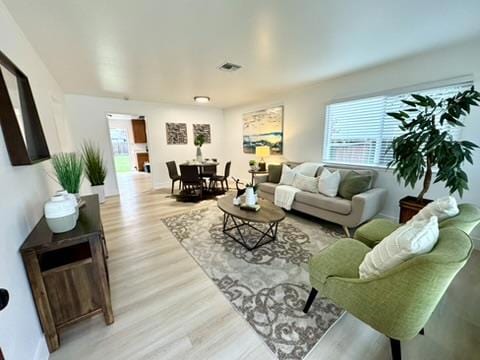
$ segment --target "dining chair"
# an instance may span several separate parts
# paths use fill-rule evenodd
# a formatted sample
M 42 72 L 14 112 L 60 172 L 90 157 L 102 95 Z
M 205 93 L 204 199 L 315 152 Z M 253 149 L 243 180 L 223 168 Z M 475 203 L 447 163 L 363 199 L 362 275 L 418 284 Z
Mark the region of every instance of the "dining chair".
M 223 191 L 225 191 L 225 189 L 226 186 L 227 191 L 229 190 L 228 179 L 230 175 L 230 173 L 231 161 L 228 161 L 225 165 L 224 173 L 223 177 L 222 175 L 218 175 L 212 176 L 211 181 L 213 181 L 215 187 L 217 182 L 220 182 L 222 190 Z M 225 183 L 225 187 L 224 186 L 224 182 Z
M 180 176 L 182 184 L 183 190 L 189 192 L 195 192 L 198 188 L 200 191 L 200 198 L 203 194 L 203 184 L 204 182 L 199 173 L 198 167 L 194 166 L 184 165 L 180 165 Z
M 217 169 L 216 165 L 205 165 L 200 167 L 200 175 L 205 181 L 208 180 L 210 181 L 209 187 L 211 187 L 212 183 L 212 177 L 217 175 L 216 173 L 216 169 Z
M 166 163 L 170 179 L 171 179 L 172 183 L 171 190 L 172 195 L 174 191 L 174 185 L 176 181 L 180 181 L 179 185 L 179 189 L 181 189 L 182 183 L 180 175 L 178 174 L 176 162 L 174 161 L 168 161 Z

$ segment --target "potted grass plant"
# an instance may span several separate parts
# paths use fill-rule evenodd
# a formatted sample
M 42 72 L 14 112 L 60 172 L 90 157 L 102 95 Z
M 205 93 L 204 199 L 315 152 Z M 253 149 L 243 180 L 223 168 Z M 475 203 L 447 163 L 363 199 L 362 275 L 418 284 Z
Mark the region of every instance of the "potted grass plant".
M 74 194 L 79 200 L 79 193 L 84 167 L 84 163 L 82 157 L 78 154 L 73 152 L 71 153 L 59 153 L 52 156 L 52 164 L 57 182 L 61 185 L 64 190 L 71 194 Z
M 105 198 L 104 183 L 106 178 L 107 172 L 102 153 L 98 146 L 91 142 L 85 142 L 82 146 L 82 155 L 83 161 L 85 165 L 85 173 L 91 185 L 92 191 L 99 196 L 99 202 L 101 203 L 105 202 Z
M 452 135 L 454 128 L 464 126 L 464 117 L 469 114 L 472 107 L 480 105 L 480 94 L 473 86 L 469 89 L 458 93 L 454 96 L 436 101 L 432 97 L 415 94 L 411 94 L 411 99 L 402 101 L 408 108 L 397 112 L 391 112 L 387 114 L 400 122 L 400 128 L 404 133 L 393 140 L 391 147 L 393 154 L 393 160 L 388 164 L 388 168 L 393 168 L 393 172 L 399 182 L 413 188 L 418 182 L 422 181 L 423 186 L 417 197 L 409 196 L 400 200 L 401 211 L 400 216 L 401 223 L 407 221 L 430 201 L 424 198 L 432 183 L 443 182 L 451 195 L 456 192 L 462 197 L 464 191 L 468 189 L 468 177 L 463 168 L 465 161 L 473 164 L 472 153 L 479 146 L 469 141 L 459 141 Z

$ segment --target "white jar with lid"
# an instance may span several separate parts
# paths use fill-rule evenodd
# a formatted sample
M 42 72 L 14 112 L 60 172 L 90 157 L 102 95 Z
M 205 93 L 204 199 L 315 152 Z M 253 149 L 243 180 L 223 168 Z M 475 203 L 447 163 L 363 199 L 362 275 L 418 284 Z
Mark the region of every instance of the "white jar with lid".
M 44 209 L 45 217 L 48 225 L 52 232 L 56 233 L 60 233 L 69 231 L 73 229 L 76 225 L 77 219 L 77 214 L 78 208 L 72 201 L 68 196 L 62 195 L 55 195 L 45 204 Z
M 72 203 L 75 206 L 76 210 L 76 220 L 78 220 L 79 212 L 78 202 L 76 196 L 73 194 L 66 192 L 68 191 L 62 190 L 60 190 L 56 192 L 56 195 L 62 195 L 67 197 Z

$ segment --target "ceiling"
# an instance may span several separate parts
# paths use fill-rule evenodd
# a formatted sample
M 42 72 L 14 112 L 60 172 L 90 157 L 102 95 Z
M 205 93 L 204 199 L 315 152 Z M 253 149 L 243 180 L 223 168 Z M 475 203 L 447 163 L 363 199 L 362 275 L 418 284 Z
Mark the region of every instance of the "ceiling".
M 210 106 L 223 108 L 259 100 L 289 89 L 449 44 L 480 34 L 480 0 L 461 0 L 443 0 L 215 0 L 3 0 L 9 10 L 63 89 L 69 93 L 191 104 L 194 95 L 209 95 L 212 99 Z M 244 67 L 235 73 L 220 72 L 217 67 L 226 61 L 239 64 Z

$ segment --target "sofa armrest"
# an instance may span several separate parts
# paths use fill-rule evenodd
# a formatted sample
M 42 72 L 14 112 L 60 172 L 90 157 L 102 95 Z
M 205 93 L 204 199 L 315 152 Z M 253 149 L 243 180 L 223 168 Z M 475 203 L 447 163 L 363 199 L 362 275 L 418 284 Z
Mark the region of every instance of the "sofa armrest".
M 352 197 L 352 211 L 355 215 L 357 225 L 361 224 L 366 221 L 370 219 L 379 213 L 382 209 L 384 205 L 386 199 L 387 191 L 381 188 L 374 188 L 364 192 L 356 195 Z
M 263 174 L 261 175 L 256 175 L 254 179 L 255 185 L 257 185 L 261 183 L 267 182 L 268 180 L 268 174 Z
M 328 278 L 332 276 L 346 278 L 358 278 L 358 269 L 365 256 L 371 249 L 361 242 L 353 239 L 340 239 L 330 246 L 316 255 L 312 257 L 309 263 L 309 270 L 311 283 L 315 288 L 315 283 L 325 283 Z

